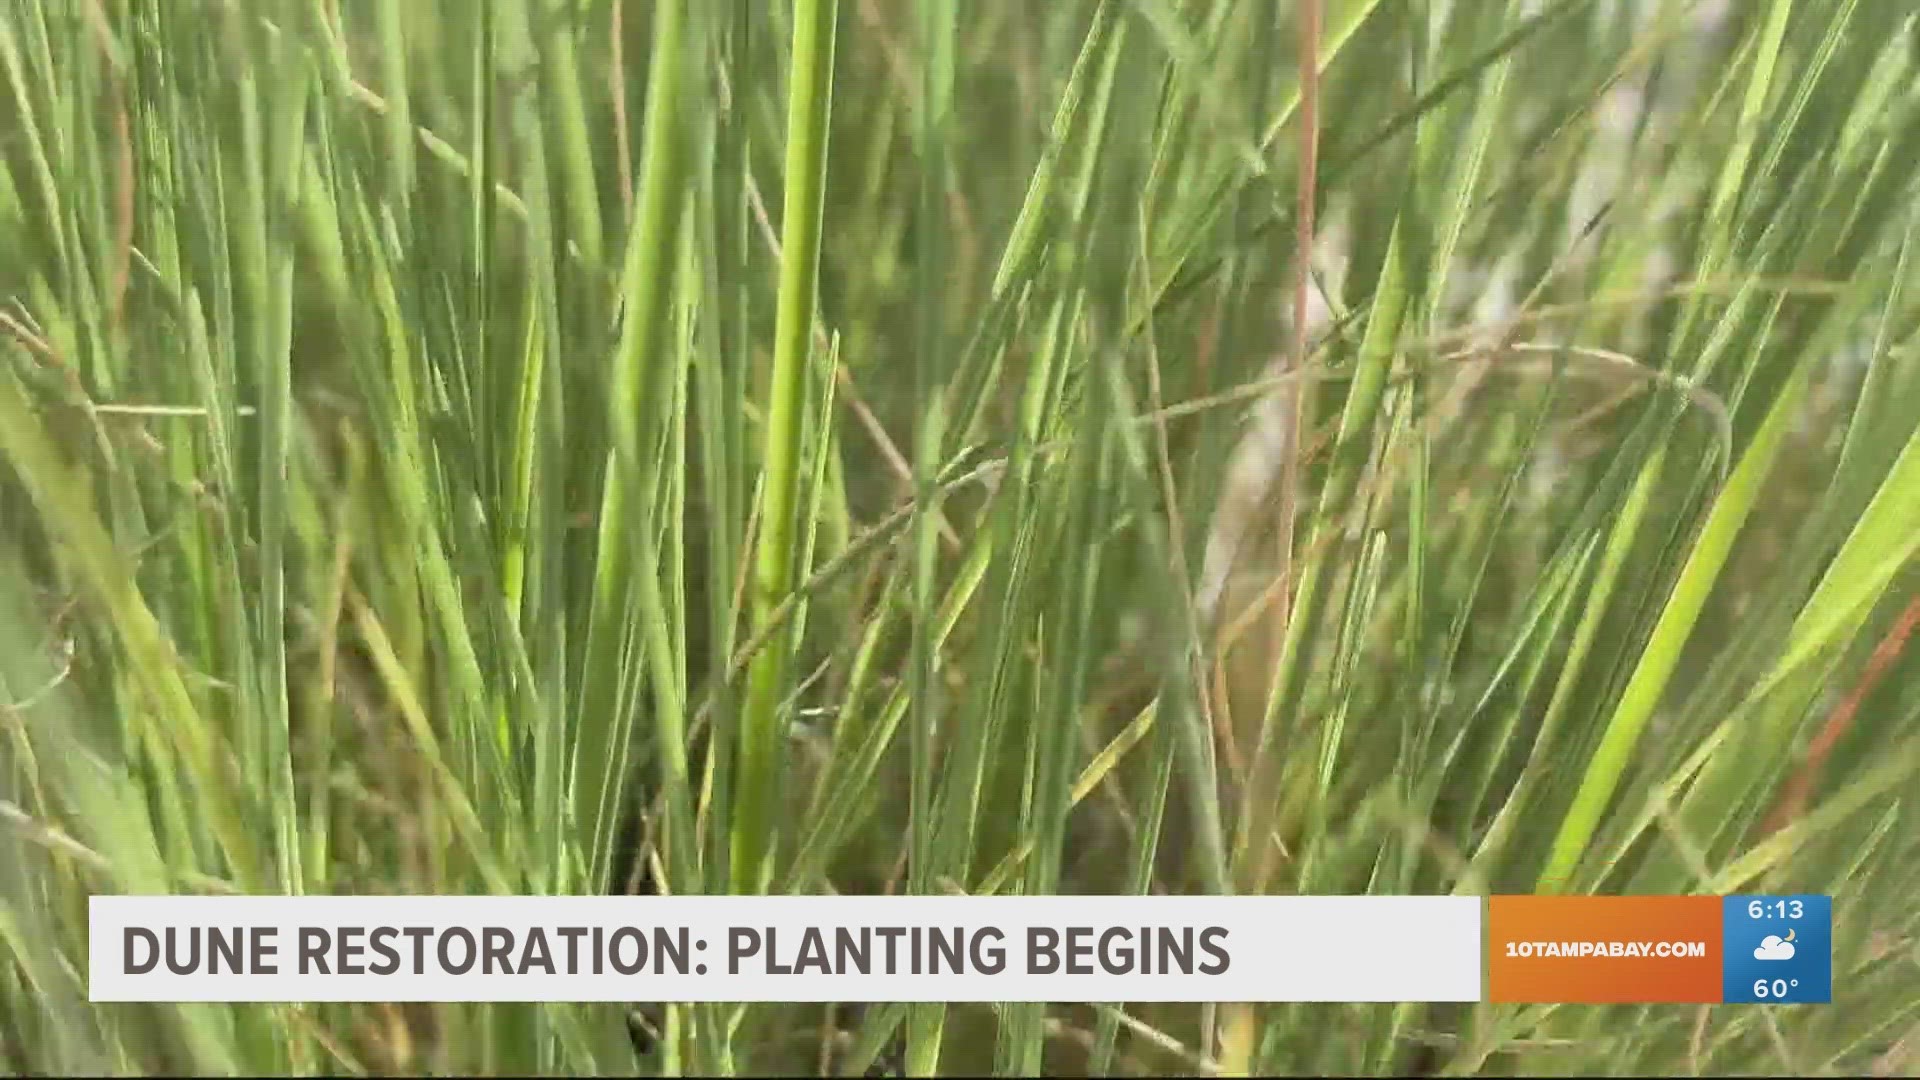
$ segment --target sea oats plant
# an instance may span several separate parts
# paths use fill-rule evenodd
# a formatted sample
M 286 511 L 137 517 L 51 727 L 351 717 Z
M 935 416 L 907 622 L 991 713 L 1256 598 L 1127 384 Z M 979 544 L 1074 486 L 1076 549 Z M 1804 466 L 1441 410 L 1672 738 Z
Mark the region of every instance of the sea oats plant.
M 1920 30 L 1910 4 L 1880 0 L 6 0 L 0 20 L 0 1068 L 11 1072 L 1072 1073 L 1915 1074 L 1920 1056 L 1920 522 Z M 594 892 L 1821 892 L 1837 897 L 1831 1007 L 477 1005 L 98 1006 L 85 1000 L 86 898 L 94 893 Z

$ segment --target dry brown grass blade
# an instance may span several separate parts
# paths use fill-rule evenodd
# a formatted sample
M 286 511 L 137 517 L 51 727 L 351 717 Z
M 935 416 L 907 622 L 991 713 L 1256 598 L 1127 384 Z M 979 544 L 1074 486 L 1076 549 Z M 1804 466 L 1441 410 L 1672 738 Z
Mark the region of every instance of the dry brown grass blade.
M 1308 322 L 1314 247 L 1319 111 L 1321 0 L 1301 0 L 1296 11 L 1297 49 L 1300 88 L 1299 109 L 1300 154 L 1296 220 L 1296 257 L 1290 367 L 1292 373 L 1305 371 L 1310 333 Z M 1232 1005 L 1217 1039 L 1212 1009 L 1203 1014 L 1201 1057 L 1214 1059 L 1217 1040 L 1222 1075 L 1248 1076 L 1255 1063 L 1259 1030 L 1258 1011 L 1251 1003 Z M 1292 580 L 1291 552 L 1299 481 L 1299 455 L 1304 397 L 1295 387 L 1282 405 L 1291 415 L 1286 424 L 1284 453 L 1280 463 L 1279 578 Z M 1252 867 L 1228 866 L 1229 879 L 1245 882 L 1255 894 L 1264 890 L 1272 859 L 1272 850 L 1262 842 L 1250 846 Z M 1291 615 L 1290 593 L 1283 589 L 1272 620 L 1282 636 Z M 1263 764 L 1256 755 L 1250 765 L 1253 775 L 1260 775 Z M 1254 835 L 1265 836 L 1266 822 L 1258 821 Z
M 1760 828 L 1756 842 L 1791 824 L 1803 815 L 1818 784 L 1825 762 L 1834 748 L 1852 727 L 1860 707 L 1884 678 L 1920 626 L 1920 596 L 1915 596 L 1869 658 L 1858 681 L 1850 692 L 1831 712 L 1821 730 L 1808 747 L 1803 763 L 1787 781 L 1779 803 Z

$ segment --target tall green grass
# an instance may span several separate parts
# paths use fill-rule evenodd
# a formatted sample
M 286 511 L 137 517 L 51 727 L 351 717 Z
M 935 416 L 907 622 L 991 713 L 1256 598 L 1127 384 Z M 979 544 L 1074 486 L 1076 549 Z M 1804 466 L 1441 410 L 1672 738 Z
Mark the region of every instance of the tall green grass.
M 1906 5 L 1875 0 L 1433 2 L 690 0 L 16 0 L 0 9 L 0 943 L 0 1067 L 12 1072 L 1093 1073 L 1914 1074 L 1920 1055 L 1920 656 L 1905 646 L 1920 593 L 1920 27 Z M 587 892 L 632 886 L 667 892 L 1825 892 L 1838 898 L 1832 1007 L 664 1006 L 637 1012 L 658 1036 L 637 1051 L 617 1006 L 99 1006 L 85 1002 L 86 896 L 106 892 Z

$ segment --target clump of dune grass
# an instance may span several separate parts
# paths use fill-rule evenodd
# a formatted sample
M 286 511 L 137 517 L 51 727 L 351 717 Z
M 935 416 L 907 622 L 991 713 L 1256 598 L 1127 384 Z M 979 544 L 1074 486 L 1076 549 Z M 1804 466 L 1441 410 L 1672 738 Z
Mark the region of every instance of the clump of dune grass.
M 1920 593 L 1919 26 L 1903 4 L 1850 0 L 1453 2 L 685 0 L 16 0 L 0 10 L 0 561 L 0 1067 L 13 1072 L 1086 1073 L 1892 1074 L 1912 1070 L 1920 1028 L 1920 658 L 1908 647 Z M 100 1005 L 85 1001 L 86 896 L 97 893 L 590 893 L 639 880 L 655 892 L 1833 893 L 1836 999 L 1830 1007 L 1039 1006 Z

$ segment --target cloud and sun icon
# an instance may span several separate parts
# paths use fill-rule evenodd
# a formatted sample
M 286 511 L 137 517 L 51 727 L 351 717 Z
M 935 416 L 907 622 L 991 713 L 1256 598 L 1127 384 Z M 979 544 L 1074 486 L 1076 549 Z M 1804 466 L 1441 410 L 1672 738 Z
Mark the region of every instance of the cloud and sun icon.
M 1794 957 L 1796 949 L 1793 943 L 1795 932 L 1791 930 L 1785 938 L 1775 935 L 1767 935 L 1755 949 L 1753 955 L 1758 960 L 1787 960 Z

